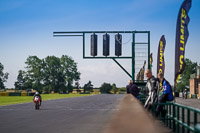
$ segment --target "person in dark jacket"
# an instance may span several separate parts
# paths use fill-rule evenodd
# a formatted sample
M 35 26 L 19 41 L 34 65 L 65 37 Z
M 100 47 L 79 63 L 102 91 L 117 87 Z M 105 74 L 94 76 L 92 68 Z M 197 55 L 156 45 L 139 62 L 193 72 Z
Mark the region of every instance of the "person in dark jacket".
M 131 79 L 129 82 L 129 85 L 126 86 L 127 92 L 127 94 L 131 94 L 137 98 L 138 100 L 139 98 L 139 89 L 135 84 L 134 85 L 132 80 Z
M 34 99 L 37 95 L 40 99 L 40 105 L 41 107 L 42 99 L 42 98 L 40 94 L 38 93 L 40 92 L 36 92 L 33 97 L 33 101 Z

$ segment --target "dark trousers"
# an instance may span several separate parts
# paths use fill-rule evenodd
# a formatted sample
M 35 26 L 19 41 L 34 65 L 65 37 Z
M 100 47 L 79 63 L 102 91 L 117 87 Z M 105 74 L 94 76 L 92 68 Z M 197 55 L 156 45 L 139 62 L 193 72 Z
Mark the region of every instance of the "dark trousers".
M 157 105 L 156 110 L 156 115 L 155 113 L 156 117 L 159 116 L 160 112 L 161 114 L 162 115 L 160 116 L 165 117 L 166 113 L 166 110 L 164 110 L 164 106 L 162 105 Z M 166 103 L 166 102 L 168 99 L 168 95 L 162 94 L 164 95 L 159 96 L 158 99 L 158 103 Z

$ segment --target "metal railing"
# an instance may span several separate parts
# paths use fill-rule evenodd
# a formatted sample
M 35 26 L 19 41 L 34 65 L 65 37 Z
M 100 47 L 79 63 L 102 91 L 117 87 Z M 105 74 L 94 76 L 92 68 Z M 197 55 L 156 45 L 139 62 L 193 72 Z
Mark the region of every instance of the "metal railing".
M 164 111 L 159 114 L 158 119 L 162 120 L 168 127 L 173 129 L 174 132 L 178 133 L 182 132 L 183 133 L 189 133 L 191 132 L 196 133 L 200 133 L 200 125 L 197 124 L 200 124 L 200 110 L 199 110 L 195 108 L 190 107 L 176 103 L 170 102 L 166 102 L 168 103 L 157 103 L 153 105 L 152 112 L 155 116 L 156 111 L 156 107 L 159 105 L 163 107 Z

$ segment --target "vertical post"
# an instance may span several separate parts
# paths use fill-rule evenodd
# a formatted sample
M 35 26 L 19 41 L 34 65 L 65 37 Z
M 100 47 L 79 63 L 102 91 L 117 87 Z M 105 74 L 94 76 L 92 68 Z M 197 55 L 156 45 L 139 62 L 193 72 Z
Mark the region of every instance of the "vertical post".
M 191 110 L 187 109 L 187 125 L 190 126 L 190 111 Z M 190 133 L 190 129 L 188 127 L 187 130 L 188 128 L 187 133 Z
M 133 32 L 132 35 L 132 79 L 134 83 L 135 81 L 135 32 Z
M 85 33 L 83 31 L 83 58 L 85 58 Z
M 179 113 L 180 115 L 179 110 L 179 106 L 177 106 L 177 120 L 179 120 Z M 179 126 L 180 128 L 178 121 L 177 124 L 177 128 L 176 132 L 179 133 Z
M 150 31 L 148 31 L 148 69 L 151 69 L 150 62 Z
M 182 107 L 182 122 L 185 123 L 185 121 L 184 118 L 185 120 L 184 115 L 184 107 Z M 182 127 L 182 133 L 186 132 L 185 131 L 185 129 L 183 125 Z
M 169 105 L 166 105 L 167 108 L 166 115 L 165 119 L 167 119 L 166 122 L 167 128 L 169 125 L 169 115 L 168 117 L 169 113 Z
M 173 132 L 177 131 L 176 130 L 176 125 L 175 118 L 176 116 L 175 105 L 173 105 Z
M 172 104 L 170 104 L 169 109 L 169 114 L 170 118 L 169 125 L 170 129 L 172 126 L 171 125 L 171 121 L 173 117 L 172 117 L 171 113 L 172 115 L 171 110 L 171 108 Z
M 198 124 L 197 123 L 197 113 L 198 112 L 194 111 L 194 125 Z

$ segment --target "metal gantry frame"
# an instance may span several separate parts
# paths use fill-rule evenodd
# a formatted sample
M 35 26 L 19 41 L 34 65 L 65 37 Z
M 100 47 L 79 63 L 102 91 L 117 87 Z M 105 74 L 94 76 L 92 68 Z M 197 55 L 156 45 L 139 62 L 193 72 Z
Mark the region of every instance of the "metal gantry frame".
M 146 83 L 145 81 L 141 82 L 136 81 L 135 78 L 135 44 L 147 44 L 148 46 L 148 69 L 151 69 L 150 62 L 150 31 L 69 31 L 67 32 L 53 32 L 53 36 L 56 37 L 68 37 L 73 36 L 82 37 L 83 43 L 83 59 L 112 59 L 127 75 L 132 79 L 134 83 L 140 86 L 144 86 Z M 85 36 L 86 34 L 90 34 L 92 33 L 123 33 L 132 34 L 132 55 L 130 56 L 104 56 L 100 57 L 86 56 L 85 53 Z M 132 75 L 119 63 L 116 59 L 132 59 Z M 138 34 L 144 33 L 142 34 L 148 34 L 148 42 L 135 42 L 135 34 L 139 33 Z

